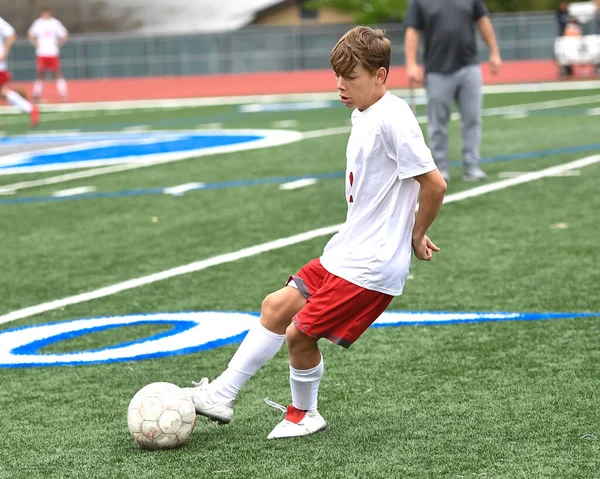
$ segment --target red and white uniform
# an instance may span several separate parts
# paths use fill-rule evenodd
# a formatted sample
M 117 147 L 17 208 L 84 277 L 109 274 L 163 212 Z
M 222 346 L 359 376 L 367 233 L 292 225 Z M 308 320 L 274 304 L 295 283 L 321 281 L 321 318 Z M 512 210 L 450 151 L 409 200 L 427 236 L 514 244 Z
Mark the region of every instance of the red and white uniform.
M 58 19 L 54 18 L 38 18 L 32 25 L 29 30 L 28 34 L 37 39 L 37 46 L 36 51 L 38 71 L 49 71 L 58 72 L 60 69 L 59 54 L 60 56 L 59 42 L 68 35 L 68 31 Z
M 291 278 L 307 299 L 307 303 L 294 319 L 294 323 L 299 330 L 312 337 L 325 337 L 347 348 L 373 323 L 389 304 L 393 297 L 401 295 L 408 274 L 412 256 L 412 234 L 420 185 L 413 177 L 433 171 L 436 167 L 417 120 L 406 102 L 387 92 L 379 101 L 364 111 L 355 110 L 352 115 L 352 130 L 347 147 L 346 194 L 348 209 L 346 221 L 337 234 L 328 242 L 320 259 L 311 261 Z
M 2 18 L 0 16 L 0 53 L 4 52 L 6 40 L 10 37 L 15 34 L 15 29 Z M 3 61 L 0 61 L 0 88 L 9 81 L 11 77 L 10 73 L 8 72 L 6 60 L 5 58 Z

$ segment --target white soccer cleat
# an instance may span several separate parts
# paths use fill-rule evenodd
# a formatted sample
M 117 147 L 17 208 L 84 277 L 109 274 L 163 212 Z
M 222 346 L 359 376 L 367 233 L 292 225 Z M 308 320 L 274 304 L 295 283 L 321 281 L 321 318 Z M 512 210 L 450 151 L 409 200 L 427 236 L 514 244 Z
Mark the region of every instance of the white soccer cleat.
M 302 411 L 297 409 L 290 405 L 287 409 L 285 417 L 271 432 L 268 436 L 268 440 L 275 439 L 279 439 L 305 436 L 313 434 L 326 428 L 327 424 L 323 417 L 316 411 Z
M 197 387 L 182 388 L 193 402 L 197 414 L 205 416 L 221 424 L 226 424 L 231 421 L 233 414 L 233 406 L 234 400 L 226 401 L 222 401 L 214 397 L 209 388 L 209 382 L 208 378 L 203 378 L 199 383 L 192 383 Z

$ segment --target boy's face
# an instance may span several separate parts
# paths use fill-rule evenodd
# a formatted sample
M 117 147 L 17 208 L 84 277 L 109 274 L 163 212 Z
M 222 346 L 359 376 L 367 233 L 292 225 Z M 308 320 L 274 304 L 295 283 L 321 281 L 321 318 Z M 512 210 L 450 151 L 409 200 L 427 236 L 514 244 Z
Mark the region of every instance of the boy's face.
M 352 71 L 345 76 L 336 75 L 336 84 L 341 100 L 347 108 L 357 108 L 362 111 L 376 102 L 385 91 L 384 83 L 386 74 L 386 70 L 382 67 L 375 73 L 370 72 L 361 65 L 356 65 Z
M 45 10 L 41 11 L 41 17 L 44 18 L 51 18 L 52 16 L 52 11 L 48 10 Z

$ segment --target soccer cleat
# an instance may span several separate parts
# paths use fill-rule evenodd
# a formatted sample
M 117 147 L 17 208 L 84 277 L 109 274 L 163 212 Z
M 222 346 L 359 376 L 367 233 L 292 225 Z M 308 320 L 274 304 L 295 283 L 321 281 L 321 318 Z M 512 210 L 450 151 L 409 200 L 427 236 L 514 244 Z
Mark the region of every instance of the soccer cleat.
M 479 168 L 474 168 L 466 172 L 463 176 L 463 180 L 469 182 L 473 182 L 482 181 L 486 179 L 487 177 L 486 173 L 484 172 Z
M 289 404 L 286 411 L 282 406 L 281 409 L 285 411 L 285 417 L 271 432 L 268 436 L 268 440 L 279 439 L 305 436 L 313 434 L 326 428 L 327 424 L 323 417 L 316 411 L 302 411 Z M 267 404 L 274 405 L 269 400 Z
M 226 424 L 231 421 L 233 414 L 233 400 L 223 402 L 216 398 L 214 396 L 209 389 L 209 382 L 208 378 L 203 378 L 199 383 L 194 382 L 195 387 L 182 388 L 193 402 L 197 413 L 216 421 L 220 424 Z
M 35 128 L 38 124 L 39 122 L 40 112 L 38 107 L 34 105 L 33 104 L 33 108 L 30 113 L 30 121 L 31 127 Z

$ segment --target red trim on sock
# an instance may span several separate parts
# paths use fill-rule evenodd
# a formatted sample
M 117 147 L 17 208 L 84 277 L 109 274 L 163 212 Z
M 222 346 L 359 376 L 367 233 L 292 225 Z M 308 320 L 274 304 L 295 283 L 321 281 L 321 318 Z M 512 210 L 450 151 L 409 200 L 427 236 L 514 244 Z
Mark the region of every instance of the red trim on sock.
M 303 419 L 306 414 L 307 411 L 301 410 L 296 408 L 292 405 L 289 405 L 287 409 L 286 420 L 287 420 L 293 423 L 297 424 Z

